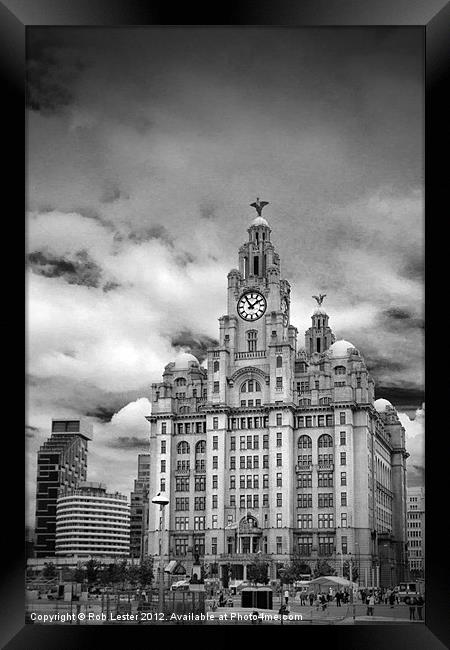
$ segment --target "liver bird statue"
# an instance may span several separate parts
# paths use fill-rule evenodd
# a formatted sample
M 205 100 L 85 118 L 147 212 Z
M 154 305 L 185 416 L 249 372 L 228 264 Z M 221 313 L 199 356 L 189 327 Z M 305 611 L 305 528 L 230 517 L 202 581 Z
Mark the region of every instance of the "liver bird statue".
M 261 216 L 262 210 L 264 207 L 265 206 L 269 204 L 269 202 L 264 201 L 260 201 L 259 197 L 257 197 L 256 202 L 255 202 L 249 205 L 252 207 L 256 207 L 255 208 L 257 212 L 258 216 Z
M 317 302 L 319 307 L 322 303 L 324 298 L 326 297 L 326 294 L 320 294 L 319 292 L 319 296 L 314 295 L 312 296 Z

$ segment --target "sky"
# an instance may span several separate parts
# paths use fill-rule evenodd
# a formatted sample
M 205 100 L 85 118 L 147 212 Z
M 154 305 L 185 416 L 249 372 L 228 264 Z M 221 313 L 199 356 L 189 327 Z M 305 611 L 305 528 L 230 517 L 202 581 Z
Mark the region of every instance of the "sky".
M 409 485 L 424 484 L 424 248 L 423 49 L 421 29 L 408 28 L 29 28 L 27 39 L 27 460 L 28 523 L 33 524 L 37 449 L 50 434 L 51 417 L 88 417 L 94 425 L 94 440 L 89 444 L 88 479 L 106 481 L 108 488 L 130 493 L 137 470 L 137 454 L 147 451 L 150 384 L 160 380 L 164 366 L 185 350 L 204 360 L 206 348 L 218 341 L 218 318 L 226 312 L 227 272 L 237 266 L 237 249 L 247 238 L 246 230 L 255 213 L 249 204 L 258 197 L 270 203 L 263 211 L 272 228 L 272 239 L 281 258 L 282 274 L 291 283 L 291 322 L 298 328 L 300 346 L 315 305 L 311 295 L 326 292 L 325 305 L 336 336 L 353 342 L 363 355 L 376 384 L 376 397 L 386 397 L 396 406 L 407 436 Z

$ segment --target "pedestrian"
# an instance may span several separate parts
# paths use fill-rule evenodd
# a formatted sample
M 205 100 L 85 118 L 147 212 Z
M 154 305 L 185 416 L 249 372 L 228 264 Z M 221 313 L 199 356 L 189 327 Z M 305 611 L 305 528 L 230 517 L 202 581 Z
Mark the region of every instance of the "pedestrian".
M 321 599 L 322 611 L 326 611 L 325 610 L 327 606 L 328 601 L 327 596 L 324 595 L 326 594 L 322 594 Z
M 394 608 L 395 600 L 395 592 L 393 591 L 392 590 L 389 596 L 389 600 L 390 608 Z
M 285 604 L 287 605 L 289 600 L 289 591 L 286 589 L 284 593 Z
M 315 593 L 311 592 L 310 591 L 309 596 L 310 607 L 312 607 L 314 602 L 314 594 Z
M 423 620 L 422 615 L 423 607 L 424 603 L 424 599 L 422 595 L 420 593 L 417 598 L 417 608 L 418 620 Z
M 417 601 L 415 596 L 411 596 L 408 600 L 409 609 L 410 615 L 410 620 L 415 620 L 415 614 Z
M 368 601 L 367 602 L 367 615 L 369 616 L 373 616 L 374 613 L 375 597 L 373 593 L 374 592 L 372 592 L 369 597 Z
M 337 591 L 336 596 L 336 603 L 337 607 L 341 607 L 341 592 L 339 591 Z

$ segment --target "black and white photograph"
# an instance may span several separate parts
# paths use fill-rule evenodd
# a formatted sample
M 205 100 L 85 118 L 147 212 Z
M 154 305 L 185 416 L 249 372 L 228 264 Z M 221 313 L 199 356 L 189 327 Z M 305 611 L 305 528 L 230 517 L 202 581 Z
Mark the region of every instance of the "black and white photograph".
M 26 266 L 27 356 L 25 622 L 34 626 L 119 625 L 273 626 L 425 624 L 427 613 L 425 540 L 424 159 L 425 46 L 422 28 L 382 26 L 317 27 L 219 26 L 28 27 L 26 39 Z

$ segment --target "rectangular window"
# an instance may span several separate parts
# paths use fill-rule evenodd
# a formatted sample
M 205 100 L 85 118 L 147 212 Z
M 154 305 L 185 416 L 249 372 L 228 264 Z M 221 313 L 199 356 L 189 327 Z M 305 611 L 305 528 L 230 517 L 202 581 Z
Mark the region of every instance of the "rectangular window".
M 305 419 L 305 426 L 309 428 L 312 427 L 312 416 L 306 416 Z
M 212 459 L 212 469 L 218 469 L 218 456 L 213 456 Z
M 259 508 L 259 496 L 257 495 L 253 495 L 253 508 L 255 509 Z
M 263 474 L 263 489 L 267 489 L 269 486 L 269 475 L 265 474 L 264 476 Z
M 246 482 L 246 488 L 248 489 L 252 489 L 252 477 L 251 475 L 247 475 Z
M 178 475 L 175 479 L 175 490 L 176 492 L 180 492 L 189 491 L 190 487 L 189 482 L 189 478 L 187 477 L 178 477 Z
M 240 451 L 245 450 L 245 436 L 240 436 Z
M 297 507 L 300 508 L 312 508 L 312 494 L 297 494 Z
M 282 526 L 282 513 L 277 513 L 276 518 L 276 526 L 277 528 L 281 528 Z
M 240 508 L 245 508 L 245 495 L 240 495 Z
M 236 505 L 236 496 L 233 494 L 231 494 L 230 497 L 230 507 L 235 507 Z
M 218 417 L 213 417 L 213 429 L 218 429 Z
M 217 509 L 218 507 L 218 495 L 212 495 L 212 509 Z
M 253 478 L 253 488 L 255 489 L 259 489 L 259 477 L 258 475 L 254 475 Z
M 309 537 L 302 536 L 298 537 L 298 552 L 300 556 L 310 556 L 312 551 L 312 537 Z
M 212 478 L 212 489 L 217 489 L 218 487 L 218 475 L 213 475 Z
M 345 412 L 340 412 L 340 424 L 346 424 L 346 416 Z
M 269 498 L 268 494 L 263 494 L 263 507 L 268 506 L 269 504 Z
M 263 434 L 263 449 L 268 449 L 269 447 L 269 435 L 267 434 Z
M 235 456 L 231 456 L 230 459 L 230 470 L 235 470 L 236 468 L 236 458 Z
M 187 554 L 188 542 L 188 538 L 183 538 L 175 537 L 175 555 L 178 556 L 186 556 Z
M 165 460 L 161 460 L 161 470 L 160 468 L 161 473 L 165 473 L 166 471 L 166 462 Z
M 341 495 L 341 506 L 347 506 L 347 494 L 346 492 L 342 492 Z
M 348 549 L 347 536 L 342 536 L 341 539 L 341 545 L 343 555 L 348 553 Z
M 333 507 L 333 493 L 319 493 L 318 496 L 318 507 L 321 508 Z
M 277 453 L 276 458 L 276 464 L 278 467 L 282 466 L 282 455 L 281 453 Z
M 167 426 L 166 422 L 162 422 L 161 425 L 161 434 L 163 434 L 163 435 L 167 433 Z M 164 453 L 166 452 L 161 452 Z
M 319 415 L 318 418 L 318 426 L 320 427 L 324 427 L 325 425 L 325 416 L 323 415 Z
M 312 527 L 312 514 L 305 514 L 301 513 L 303 514 L 297 514 L 297 527 L 301 529 L 311 529 Z
M 277 487 L 282 487 L 282 473 L 277 473 L 276 478 L 276 483 Z
M 281 426 L 282 424 L 282 414 L 280 413 L 279 412 L 276 416 L 276 424 L 277 426 Z
M 250 450 L 252 449 L 252 436 L 250 435 L 248 435 L 246 439 L 246 448 Z
M 166 483 L 165 478 L 161 478 L 160 483 L 160 490 L 161 492 L 165 492 L 165 487 Z
M 240 456 L 240 469 L 245 469 L 245 456 Z
M 189 526 L 189 517 L 175 517 L 175 530 L 188 530 Z
M 276 503 L 277 507 L 282 507 L 282 493 L 277 493 Z
M 341 526 L 342 528 L 346 528 L 347 526 L 347 514 L 345 513 L 341 513 Z
M 252 505 L 252 495 L 248 494 L 246 498 L 247 504 L 247 508 L 250 509 L 251 509 Z
M 320 534 L 318 539 L 319 543 L 319 556 L 331 556 L 334 551 L 334 539 L 335 538 L 331 537 L 320 536 Z
M 347 479 L 346 472 L 341 472 L 341 486 L 346 486 L 347 484 Z
M 326 417 L 326 426 L 333 426 L 334 422 L 334 419 L 332 414 L 327 414 Z
M 315 390 L 319 390 L 319 382 L 317 379 L 315 382 Z
M 212 555 L 217 555 L 217 537 L 212 537 L 211 540 L 211 551 Z M 217 528 L 217 515 L 213 515 L 213 523 L 212 528 Z M 214 525 L 214 518 L 216 518 L 216 525 Z
M 259 469 L 259 458 L 256 454 L 254 457 L 253 455 L 253 469 Z
M 240 478 L 240 489 L 245 489 L 245 475 L 242 475 L 238 478 Z
M 277 432 L 277 438 L 276 445 L 277 447 L 281 447 L 282 445 L 282 432 Z
M 345 445 L 346 443 L 346 433 L 345 431 L 341 431 L 340 434 L 340 445 Z
M 318 517 L 318 525 L 319 529 L 322 528 L 333 528 L 334 526 L 334 514 L 329 513 L 331 514 L 319 514 Z
M 235 451 L 236 447 L 236 441 L 234 436 L 230 438 L 230 451 Z
M 278 389 L 282 389 L 283 385 L 283 378 L 281 377 L 276 377 L 276 388 Z
M 205 517 L 203 516 L 195 516 L 194 519 L 194 530 L 204 530 L 205 528 Z
M 195 476 L 195 491 L 205 491 L 206 489 L 206 476 Z
M 235 484 L 235 475 L 230 475 L 230 489 L 235 489 L 236 485 Z
M 177 497 L 175 500 L 175 510 L 180 511 L 189 511 L 189 498 L 187 497 Z
M 161 442 L 161 454 L 165 454 L 166 452 L 166 442 L 167 441 L 163 440 Z
M 218 436 L 213 436 L 213 440 L 212 449 L 214 450 L 218 450 Z
M 253 438 L 253 448 L 254 450 L 258 450 L 259 448 L 259 437 L 258 435 L 254 435 Z
M 312 486 L 312 474 L 310 473 L 302 473 L 297 476 L 297 488 L 311 488 Z
M 247 456 L 246 461 L 246 468 L 248 469 L 252 469 L 252 456 Z
M 195 497 L 194 502 L 194 510 L 198 511 L 205 510 L 206 508 L 206 497 Z
M 331 472 L 319 472 L 318 475 L 318 487 L 333 487 L 333 473 Z
M 263 458 L 263 468 L 268 469 L 269 467 L 269 457 L 268 455 L 264 455 Z
M 282 537 L 277 537 L 276 540 L 276 553 L 278 554 L 282 554 Z M 277 527 L 279 527 L 278 525 Z
M 219 393 L 219 381 L 215 381 L 213 384 L 213 392 L 215 393 Z
M 342 465 L 346 465 L 346 452 L 341 452 L 340 455 L 340 464 Z

